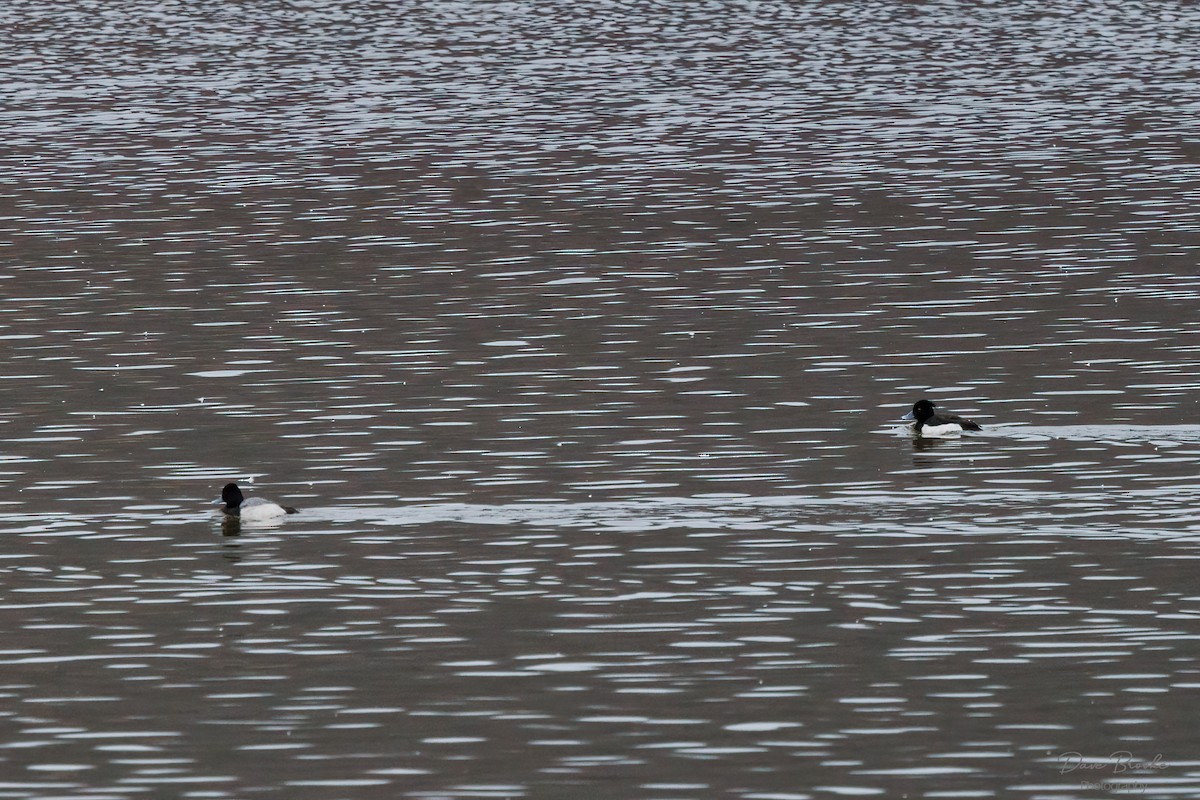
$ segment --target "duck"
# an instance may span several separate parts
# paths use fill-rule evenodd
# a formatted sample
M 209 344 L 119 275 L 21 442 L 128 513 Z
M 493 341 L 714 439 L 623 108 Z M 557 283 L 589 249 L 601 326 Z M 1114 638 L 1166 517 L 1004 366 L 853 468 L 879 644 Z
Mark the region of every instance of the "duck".
M 920 399 L 913 406 L 912 410 L 901 419 L 915 420 L 914 433 L 921 438 L 946 438 L 960 435 L 963 430 L 978 431 L 983 429 L 977 422 L 956 415 L 935 413 L 936 405 L 927 399 Z
M 272 501 L 257 497 L 246 500 L 236 483 L 228 483 L 223 487 L 221 498 L 225 505 L 221 509 L 227 519 L 233 519 L 249 523 L 273 521 L 290 514 L 298 513 L 297 508 L 282 506 Z

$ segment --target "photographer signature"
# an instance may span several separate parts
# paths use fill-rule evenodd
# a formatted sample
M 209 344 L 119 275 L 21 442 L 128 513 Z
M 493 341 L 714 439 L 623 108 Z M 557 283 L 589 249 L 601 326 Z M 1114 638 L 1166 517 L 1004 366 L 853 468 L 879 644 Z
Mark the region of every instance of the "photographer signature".
M 1166 769 L 1169 765 L 1162 760 L 1162 754 L 1156 754 L 1150 761 L 1136 761 L 1130 751 L 1117 751 L 1112 753 L 1105 759 L 1090 759 L 1077 752 L 1067 752 L 1059 755 L 1060 767 L 1060 774 L 1067 774 L 1078 771 L 1100 771 L 1111 770 L 1113 774 L 1122 774 L 1127 772 L 1145 770 L 1159 770 Z

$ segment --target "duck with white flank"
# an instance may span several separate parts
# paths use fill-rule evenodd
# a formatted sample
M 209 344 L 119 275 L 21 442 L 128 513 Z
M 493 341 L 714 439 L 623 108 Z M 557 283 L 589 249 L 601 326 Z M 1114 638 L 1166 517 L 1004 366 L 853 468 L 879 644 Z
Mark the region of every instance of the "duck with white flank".
M 296 508 L 282 506 L 269 500 L 257 497 L 246 500 L 243 496 L 238 486 L 234 483 L 228 483 L 222 490 L 221 500 L 225 503 L 222 510 L 228 519 L 234 519 L 249 523 L 275 521 L 289 514 L 298 513 Z
M 956 415 L 937 413 L 935 404 L 927 399 L 921 399 L 914 404 L 911 412 L 902 418 L 906 420 L 915 420 L 914 432 L 917 437 L 924 438 L 945 438 L 959 436 L 965 430 L 975 431 L 982 430 L 981 426 L 972 420 L 966 419 Z

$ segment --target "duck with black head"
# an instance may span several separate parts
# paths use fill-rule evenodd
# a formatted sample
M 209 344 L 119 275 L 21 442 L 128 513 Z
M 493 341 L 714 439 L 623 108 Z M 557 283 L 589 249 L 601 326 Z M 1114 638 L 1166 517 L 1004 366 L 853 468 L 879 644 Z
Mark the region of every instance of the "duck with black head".
M 916 420 L 912 430 L 918 438 L 946 438 L 958 436 L 965 430 L 974 431 L 983 430 L 981 426 L 975 421 L 951 414 L 939 414 L 936 410 L 936 404 L 927 399 L 921 399 L 914 404 L 912 410 L 901 419 L 908 420 Z
M 225 505 L 221 509 L 227 519 L 235 519 L 241 522 L 250 523 L 269 522 L 278 521 L 289 514 L 299 513 L 296 508 L 282 506 L 272 501 L 257 497 L 246 500 L 236 483 L 228 483 L 223 488 L 221 498 Z

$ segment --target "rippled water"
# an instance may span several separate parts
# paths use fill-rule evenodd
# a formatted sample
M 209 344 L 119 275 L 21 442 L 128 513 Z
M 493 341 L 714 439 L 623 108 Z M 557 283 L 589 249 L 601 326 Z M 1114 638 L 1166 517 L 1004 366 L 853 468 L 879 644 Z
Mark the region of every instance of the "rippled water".
M 1200 481 L 1200 314 L 1199 7 L 1192 3 L 610 2 L 16 2 L 4 4 L 0 168 L 0 625 L 0 798 L 644 798 L 1003 797 L 1196 796 L 1200 785 L 1193 730 L 1200 679 Z M 303 508 L 279 528 L 223 528 L 210 505 L 226 480 Z M 923 395 L 986 426 L 955 441 L 914 443 L 895 420 Z

